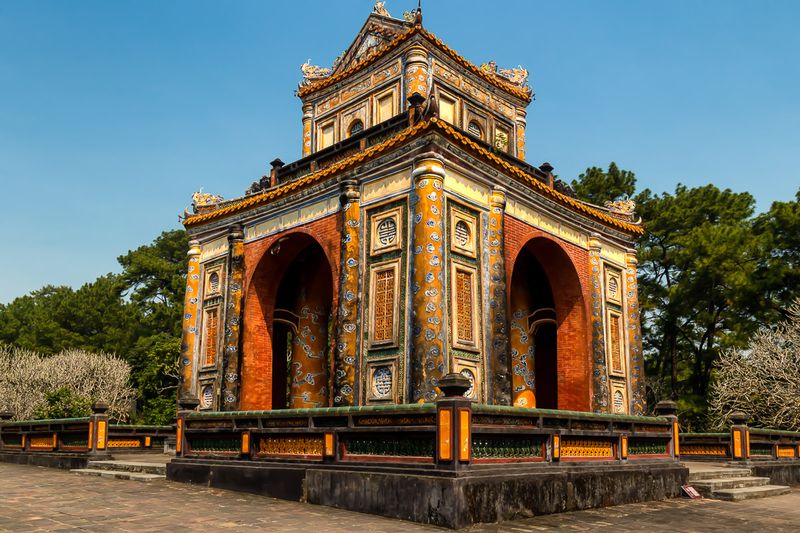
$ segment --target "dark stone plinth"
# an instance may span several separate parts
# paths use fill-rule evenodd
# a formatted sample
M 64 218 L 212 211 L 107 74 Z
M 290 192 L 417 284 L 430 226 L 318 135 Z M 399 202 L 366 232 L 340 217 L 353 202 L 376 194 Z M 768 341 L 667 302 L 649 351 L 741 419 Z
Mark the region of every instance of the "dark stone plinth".
M 752 475 L 760 477 L 768 477 L 772 485 L 785 485 L 800 486 L 800 462 L 795 460 L 787 461 L 775 460 L 773 461 L 751 461 L 746 464 L 739 462 L 735 463 L 735 466 L 745 466 L 751 469 Z
M 0 452 L 0 462 L 65 469 L 81 469 L 86 468 L 89 460 L 101 460 L 106 458 L 110 458 L 110 454 L 92 455 L 91 457 L 85 454 L 51 453 L 5 452 Z
M 496 522 L 546 514 L 675 497 L 680 494 L 680 486 L 687 482 L 688 469 L 677 463 L 598 464 L 537 467 L 483 467 L 455 474 L 428 470 L 344 465 L 272 464 L 232 461 L 195 460 L 180 458 L 167 465 L 167 479 L 248 492 L 414 521 L 457 529 L 481 522 Z

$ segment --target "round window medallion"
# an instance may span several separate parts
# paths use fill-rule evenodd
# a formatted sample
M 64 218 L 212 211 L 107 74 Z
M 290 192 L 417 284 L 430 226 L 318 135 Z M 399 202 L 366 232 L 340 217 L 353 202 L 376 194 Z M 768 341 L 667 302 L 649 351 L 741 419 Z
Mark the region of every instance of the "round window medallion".
M 203 388 L 202 395 L 202 407 L 206 408 L 210 408 L 213 403 L 213 390 L 212 386 L 207 386 Z
M 220 287 L 220 278 L 218 273 L 214 271 L 209 277 L 209 288 L 210 292 L 218 292 Z
M 623 394 L 619 390 L 615 392 L 613 397 L 614 411 L 617 414 L 624 414 L 624 401 Z
M 397 237 L 397 226 L 395 220 L 392 218 L 387 218 L 378 222 L 377 230 L 379 243 L 383 246 L 386 246 L 394 243 Z
M 461 369 L 461 375 L 468 379 L 470 383 L 470 387 L 464 394 L 464 396 L 470 398 L 474 397 L 475 376 L 473 372 L 469 369 Z
M 470 241 L 470 229 L 468 224 L 462 220 L 458 220 L 455 226 L 455 236 L 456 244 L 460 247 L 464 248 L 468 246 Z
M 480 139 L 482 136 L 480 126 L 475 122 L 473 121 L 469 123 L 468 128 L 468 133 L 469 133 L 473 136 Z
M 609 280 L 608 287 L 609 293 L 612 297 L 616 298 L 618 290 L 618 282 L 617 278 L 613 277 L 612 276 Z
M 390 396 L 392 389 L 392 370 L 388 367 L 380 367 L 375 370 L 373 374 L 372 387 L 374 395 L 378 398 L 384 398 Z

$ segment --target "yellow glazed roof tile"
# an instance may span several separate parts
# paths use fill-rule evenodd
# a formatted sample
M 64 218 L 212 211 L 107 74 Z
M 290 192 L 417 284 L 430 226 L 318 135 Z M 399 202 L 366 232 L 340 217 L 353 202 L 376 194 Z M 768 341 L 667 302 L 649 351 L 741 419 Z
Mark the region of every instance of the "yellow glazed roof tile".
M 215 211 L 188 217 L 183 222 L 186 227 L 194 226 L 263 205 L 299 189 L 317 183 L 326 178 L 347 170 L 431 129 L 435 129 L 472 151 L 480 155 L 486 160 L 544 195 L 549 197 L 577 212 L 581 213 L 615 228 L 637 235 L 645 234 L 642 226 L 623 221 L 555 190 L 535 177 L 488 150 L 440 119 L 434 118 L 427 121 L 422 121 L 413 126 L 402 131 L 385 141 L 323 169 L 264 192 L 243 198 Z

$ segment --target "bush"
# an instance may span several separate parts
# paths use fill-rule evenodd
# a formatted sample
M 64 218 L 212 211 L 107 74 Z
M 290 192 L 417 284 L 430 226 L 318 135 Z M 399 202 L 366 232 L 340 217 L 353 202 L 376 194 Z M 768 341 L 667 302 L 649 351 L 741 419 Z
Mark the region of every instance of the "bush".
M 16 420 L 32 419 L 36 413 L 55 412 L 59 409 L 79 409 L 83 402 L 104 402 L 109 406 L 109 417 L 120 422 L 129 420 L 135 390 L 130 386 L 130 367 L 126 362 L 112 355 L 101 353 L 92 353 L 80 350 L 66 350 L 51 356 L 46 356 L 27 350 L 0 345 L 0 410 L 14 411 Z M 65 388 L 68 393 L 58 392 Z
M 716 379 L 711 389 L 709 414 L 717 427 L 726 427 L 730 421 L 730 414 L 737 410 L 748 414 L 753 425 L 778 429 L 800 431 L 800 410 L 797 406 L 800 402 L 800 300 L 796 300 L 794 305 L 789 309 L 787 320 L 773 327 L 763 329 L 756 334 L 745 349 L 730 350 L 722 354 L 716 366 Z
M 91 409 L 92 403 L 91 399 L 74 394 L 68 387 L 62 387 L 54 391 L 45 394 L 45 402 L 34 409 L 33 414 L 33 419 L 49 419 L 72 418 L 83 417 L 91 415 L 92 411 Z

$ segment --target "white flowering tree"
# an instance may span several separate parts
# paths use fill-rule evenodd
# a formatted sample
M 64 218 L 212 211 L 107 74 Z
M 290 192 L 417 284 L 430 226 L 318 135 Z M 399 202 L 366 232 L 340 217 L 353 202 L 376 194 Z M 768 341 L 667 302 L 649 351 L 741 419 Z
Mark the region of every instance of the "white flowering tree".
M 787 319 L 774 327 L 762 329 L 751 340 L 746 348 L 723 352 L 716 366 L 716 377 L 709 399 L 709 413 L 715 425 L 721 427 L 728 426 L 731 412 L 741 411 L 749 415 L 751 424 L 770 428 L 800 431 L 800 332 L 800 298 L 789 310 Z
M 12 411 L 17 420 L 30 419 L 35 411 L 45 405 L 47 395 L 62 389 L 68 389 L 75 397 L 91 402 L 103 402 L 108 405 L 110 418 L 119 421 L 128 421 L 136 391 L 130 386 L 130 366 L 118 357 L 103 353 L 94 353 L 71 349 L 47 357 L 28 350 L 0 345 L 0 411 Z

